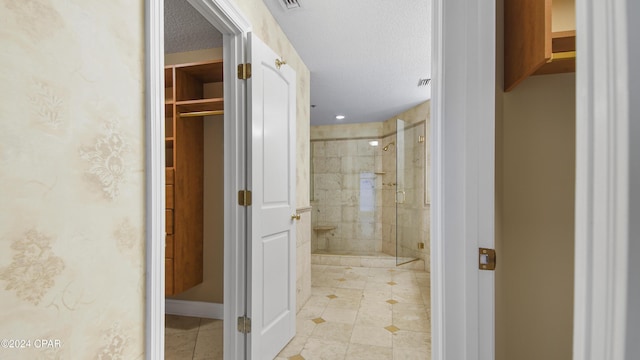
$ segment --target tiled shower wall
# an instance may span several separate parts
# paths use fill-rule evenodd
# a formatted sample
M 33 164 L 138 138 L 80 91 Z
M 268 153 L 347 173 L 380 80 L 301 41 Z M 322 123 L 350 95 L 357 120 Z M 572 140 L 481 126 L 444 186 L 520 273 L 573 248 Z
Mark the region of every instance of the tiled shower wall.
M 343 252 L 374 253 L 382 251 L 381 199 L 379 170 L 381 166 L 380 148 L 372 146 L 368 143 L 376 138 L 369 139 L 333 140 L 312 141 L 312 160 L 314 184 L 312 223 L 313 235 L 312 250 Z
M 425 193 L 429 155 L 426 150 L 428 143 L 421 142 L 419 137 L 424 136 L 427 142 L 430 119 L 430 102 L 425 102 L 382 123 L 371 123 L 323 126 L 313 126 L 311 130 L 313 195 L 312 206 L 312 251 L 337 253 L 346 251 L 362 253 L 381 252 L 396 256 L 396 248 L 400 257 L 424 258 L 427 271 L 429 266 L 429 200 Z M 401 168 L 403 176 L 398 182 L 396 154 L 398 150 L 397 119 L 403 119 L 405 126 L 403 151 L 405 160 Z M 367 195 L 371 186 L 375 189 L 371 207 Z M 401 200 L 396 217 L 396 191 Z M 379 145 L 375 148 L 368 143 L 378 139 Z M 383 147 L 391 143 L 388 150 L 383 152 Z M 419 243 L 424 243 L 424 249 L 419 249 Z M 396 243 L 396 231 L 399 236 Z

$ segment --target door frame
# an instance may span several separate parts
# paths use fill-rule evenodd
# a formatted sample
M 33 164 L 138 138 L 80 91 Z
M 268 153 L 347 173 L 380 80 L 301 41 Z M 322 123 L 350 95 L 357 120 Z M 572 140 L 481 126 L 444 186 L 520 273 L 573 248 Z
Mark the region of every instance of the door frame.
M 632 73 L 638 79 L 638 70 L 630 66 L 630 40 L 635 35 L 627 25 L 632 23 L 632 19 L 639 20 L 639 14 L 627 11 L 629 0 L 577 0 L 576 8 L 577 45 L 576 108 L 576 183 L 575 218 L 575 268 L 573 358 L 583 360 L 607 359 L 616 360 L 631 359 L 637 344 L 638 326 L 629 316 L 640 302 L 637 293 L 630 292 L 629 275 L 633 265 L 638 266 L 638 253 L 629 252 L 631 239 L 638 239 L 638 234 L 632 234 L 630 224 L 631 187 L 640 185 L 632 182 L 630 170 L 631 161 L 638 162 L 637 153 L 631 153 L 630 144 L 638 138 L 629 132 L 631 119 L 629 91 Z
M 477 260 L 477 244 L 492 244 L 493 212 L 467 205 L 467 200 L 477 205 L 480 200 L 486 200 L 492 210 L 493 196 L 493 153 L 493 142 L 473 141 L 474 146 L 455 147 L 473 139 L 474 130 L 478 130 L 483 139 L 493 139 L 493 101 L 486 101 L 494 92 L 494 58 L 495 40 L 495 10 L 493 6 L 486 7 L 469 0 L 436 0 L 433 9 L 433 123 L 432 136 L 433 171 L 432 262 L 431 269 L 433 289 L 432 326 L 434 359 L 443 359 L 462 350 L 464 358 L 492 359 L 493 341 L 486 340 L 493 337 L 492 305 L 484 301 L 483 306 L 490 306 L 490 312 L 479 312 L 480 283 L 493 285 L 493 274 L 480 275 L 473 266 Z M 163 9 L 161 0 L 145 0 L 147 112 L 146 130 L 147 216 L 147 248 L 146 357 L 150 359 L 164 358 L 164 246 L 164 193 L 164 145 L 163 110 Z M 244 292 L 244 243 L 231 240 L 247 234 L 243 224 L 245 213 L 232 205 L 235 192 L 225 191 L 225 207 L 231 215 L 225 218 L 225 259 L 235 259 L 235 264 L 225 261 L 225 304 L 235 304 L 234 311 L 225 305 L 225 359 L 233 359 L 244 350 L 244 340 L 235 329 L 235 318 L 244 312 L 244 297 L 238 295 Z M 225 94 L 229 85 L 235 98 L 225 96 L 225 107 L 236 109 L 234 113 L 225 110 L 225 184 L 235 184 L 238 190 L 246 185 L 244 142 L 244 125 L 242 121 L 231 122 L 244 116 L 244 84 L 225 78 Z M 244 57 L 245 33 L 250 31 L 250 25 L 228 0 L 188 0 L 222 32 L 225 38 L 224 61 L 228 64 L 238 64 Z M 466 118 L 464 114 L 483 114 L 481 123 L 490 125 L 486 129 Z M 471 186 L 464 179 L 472 173 L 482 179 L 479 186 Z M 489 167 L 473 167 L 474 161 L 464 162 L 465 158 L 489 162 Z M 479 332 L 478 324 L 489 324 L 492 333 Z M 465 238 L 482 230 L 482 237 Z M 445 47 L 445 43 L 470 45 Z M 227 70 L 225 77 L 234 74 L 234 69 Z M 456 168 L 460 164 L 468 164 L 469 168 Z M 464 28 L 459 24 L 476 24 Z M 443 239 L 447 236 L 446 248 Z M 480 94 L 486 97 L 473 97 Z
M 224 252 L 224 359 L 244 358 L 246 337 L 236 330 L 236 319 L 245 314 L 245 242 L 236 239 L 246 239 L 246 208 L 237 205 L 235 195 L 239 189 L 246 189 L 246 134 L 245 83 L 236 79 L 236 66 L 246 59 L 246 34 L 251 31 L 250 23 L 229 0 L 186 0 L 197 10 L 223 35 L 224 89 Z M 164 359 L 165 269 L 165 212 L 164 102 L 164 0 L 145 0 L 145 49 L 146 115 L 145 128 L 146 150 L 146 276 L 145 331 L 145 359 Z
M 432 45 L 432 97 L 431 142 L 432 160 L 431 183 L 432 187 L 431 210 L 432 359 L 493 360 L 495 355 L 494 314 L 494 272 L 478 270 L 478 248 L 494 248 L 494 223 L 495 131 L 496 1 L 454 0 L 435 0 L 433 4 Z
M 476 267 L 478 246 L 493 247 L 493 159 L 495 68 L 495 3 L 488 6 L 472 0 L 435 0 L 433 10 L 433 68 L 432 127 L 433 183 L 431 240 L 432 252 L 432 338 L 434 359 L 456 358 L 490 360 L 493 355 L 493 273 L 480 274 Z M 244 83 L 234 80 L 235 66 L 245 58 L 245 34 L 251 30 L 250 24 L 229 0 L 187 0 L 224 34 L 225 93 L 236 94 L 225 99 L 225 146 L 225 210 L 225 297 L 225 359 L 234 359 L 244 352 L 245 337 L 235 330 L 236 318 L 244 313 L 245 265 L 245 243 L 233 240 L 246 237 L 246 215 L 243 208 L 235 206 L 235 190 L 244 189 L 246 184 L 245 123 L 239 120 L 245 117 Z M 163 0 L 145 0 L 146 82 L 146 162 L 147 185 L 146 254 L 147 258 L 146 301 L 146 359 L 164 358 L 164 212 L 164 119 L 163 56 Z M 464 46 L 444 46 L 447 44 L 468 44 Z M 480 331 L 480 324 L 490 331 Z

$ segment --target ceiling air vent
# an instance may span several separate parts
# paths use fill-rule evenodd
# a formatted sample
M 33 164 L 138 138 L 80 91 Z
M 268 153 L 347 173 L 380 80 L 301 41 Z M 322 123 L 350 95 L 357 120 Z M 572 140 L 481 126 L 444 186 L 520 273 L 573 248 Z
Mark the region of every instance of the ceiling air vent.
M 422 87 L 426 86 L 430 84 L 431 80 L 430 78 L 420 78 L 418 82 L 418 87 Z
M 279 0 L 280 4 L 282 5 L 285 10 L 292 10 L 297 9 L 301 7 L 300 2 L 297 0 Z

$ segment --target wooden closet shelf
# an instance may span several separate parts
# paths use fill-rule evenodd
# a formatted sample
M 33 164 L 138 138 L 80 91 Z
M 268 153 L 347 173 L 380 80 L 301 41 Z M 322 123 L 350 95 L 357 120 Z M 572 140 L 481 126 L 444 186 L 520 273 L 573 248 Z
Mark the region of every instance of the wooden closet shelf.
M 165 295 L 174 295 L 181 293 L 203 282 L 204 204 L 204 125 L 203 116 L 223 113 L 224 104 L 223 95 L 223 70 L 222 60 L 211 60 L 194 63 L 172 65 L 165 67 L 165 108 L 166 112 L 165 127 L 165 150 L 166 182 L 165 195 L 167 208 L 166 219 L 168 226 L 166 244 Z M 194 119 L 182 119 L 190 117 Z
M 211 61 L 200 62 L 185 64 L 175 65 L 176 71 L 182 71 L 199 80 L 204 83 L 217 82 L 223 82 L 223 65 L 222 60 L 213 60 Z
M 210 99 L 192 100 L 180 101 L 176 102 L 177 113 L 185 113 L 206 111 L 210 111 L 223 110 L 224 106 L 224 102 L 223 98 L 214 98 Z
M 552 33 L 552 53 L 550 58 L 545 60 L 547 62 L 534 72 L 534 75 L 555 74 L 560 73 L 575 72 L 576 48 L 576 31 L 564 31 L 562 32 L 556 32 Z
M 552 35 L 552 52 L 555 53 L 561 52 L 576 51 L 576 31 L 575 30 L 571 31 L 553 32 Z

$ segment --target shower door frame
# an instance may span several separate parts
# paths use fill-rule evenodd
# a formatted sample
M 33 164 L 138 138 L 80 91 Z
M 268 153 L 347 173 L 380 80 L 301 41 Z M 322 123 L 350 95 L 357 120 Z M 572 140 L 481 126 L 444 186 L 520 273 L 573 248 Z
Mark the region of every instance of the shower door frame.
M 411 227 L 413 231 L 422 232 L 423 222 L 416 224 L 411 221 L 411 226 L 404 226 L 402 216 L 400 216 L 401 209 L 403 213 L 409 212 L 413 217 L 413 211 L 407 211 L 407 198 L 411 204 L 418 202 L 421 206 L 423 203 L 423 199 L 419 199 L 415 196 L 417 192 L 418 187 L 427 184 L 417 184 L 414 176 L 413 180 L 407 180 L 415 174 L 407 174 L 408 170 L 414 168 L 409 164 L 408 158 L 412 158 L 416 154 L 406 151 L 409 144 L 407 141 L 407 132 L 413 129 L 417 124 L 412 124 L 408 125 L 404 119 L 396 118 L 395 163 L 396 167 L 395 192 L 395 252 L 396 266 L 411 263 L 422 258 L 410 255 L 407 250 L 411 246 L 404 246 L 407 238 L 407 228 Z M 428 192 L 426 186 L 423 191 Z M 415 241 L 421 237 L 414 237 Z M 406 192 L 410 192 L 408 197 Z M 426 148 L 425 150 L 425 159 L 426 157 Z M 423 176 L 426 176 L 426 170 Z M 420 221 L 426 221 L 425 218 Z M 413 209 L 409 208 L 409 210 L 417 210 Z

